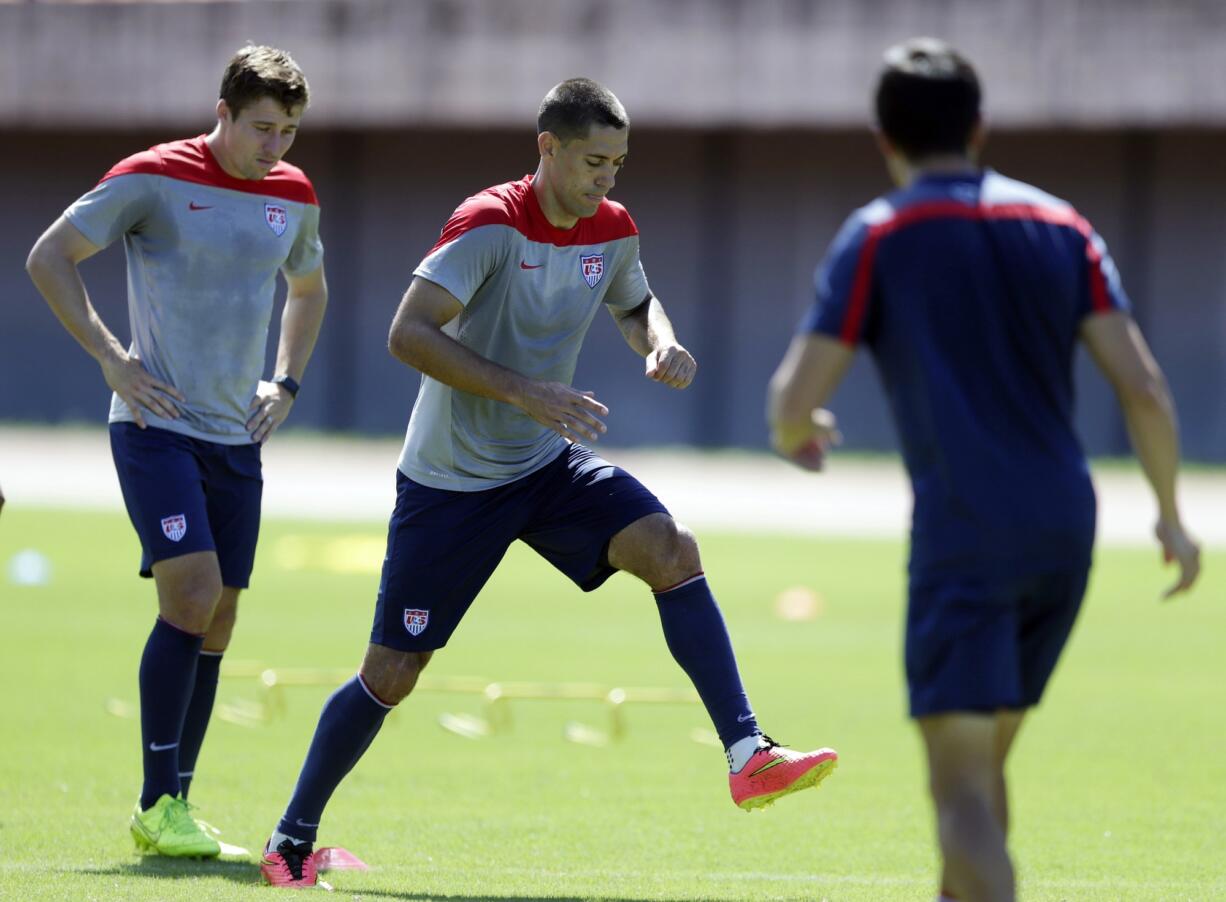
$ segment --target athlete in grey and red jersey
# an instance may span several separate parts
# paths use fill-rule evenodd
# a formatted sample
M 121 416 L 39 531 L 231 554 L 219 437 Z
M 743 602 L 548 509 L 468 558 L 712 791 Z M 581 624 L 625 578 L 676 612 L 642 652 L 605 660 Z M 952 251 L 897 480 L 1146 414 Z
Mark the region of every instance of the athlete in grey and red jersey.
M 129 350 L 152 376 L 176 388 L 183 397 L 173 417 L 150 410 L 143 414 L 145 424 L 220 444 L 251 444 L 252 435 L 246 424 L 265 364 L 265 351 L 278 271 L 295 278 L 316 272 L 322 264 L 318 201 L 310 181 L 300 169 L 280 160 L 260 179 L 236 178 L 220 166 L 204 135 L 160 145 L 121 161 L 88 193 L 69 206 L 63 217 L 92 244 L 103 249 L 122 237 L 128 258 L 128 305 L 132 342 Z M 136 413 L 118 392 L 114 393 L 109 422 L 136 422 Z
M 215 130 L 207 136 L 160 145 L 119 162 L 93 190 L 74 202 L 38 241 L 28 260 L 29 274 L 67 330 L 97 359 L 114 394 L 109 417 L 112 448 L 124 500 L 142 546 L 141 573 L 157 582 L 159 614 L 140 664 L 141 726 L 144 784 L 129 826 L 138 846 L 164 855 L 216 856 L 220 845 L 189 815 L 185 800 L 213 704 L 221 658 L 231 636 L 239 592 L 248 585 L 258 533 L 262 484 L 259 446 L 286 419 L 316 339 L 327 300 L 319 235 L 319 207 L 311 184 L 300 170 L 280 160 L 292 144 L 308 99 L 307 81 L 288 54 L 270 47 L 246 47 L 234 56 L 223 75 Z M 79 263 L 122 237 L 127 255 L 131 347 L 124 348 L 93 310 L 77 269 Z M 289 283 L 273 379 L 263 382 L 266 344 L 278 271 Z
M 1096 509 L 1087 464 L 1073 427 L 1073 357 L 1082 342 L 1117 391 L 1129 431 L 1159 504 L 1157 535 L 1167 559 L 1179 561 L 1181 575 L 1167 595 L 1186 590 L 1198 578 L 1198 550 L 1180 522 L 1175 490 L 1178 450 L 1173 407 L 1161 373 L 1130 317 L 1118 274 L 1102 240 L 1069 204 L 975 164 L 981 142 L 979 81 L 971 65 L 942 43 L 919 39 L 888 50 L 876 95 L 881 149 L 900 189 L 852 214 L 819 271 L 816 301 L 771 383 L 772 443 L 783 456 L 804 467 L 818 470 L 835 432 L 833 415 L 823 409 L 862 342 L 870 349 L 881 374 L 915 494 L 905 657 L 911 712 L 925 741 L 943 861 L 942 899 L 1013 902 L 1014 879 L 1005 841 L 1008 822 L 1004 762 L 1027 710 L 1038 703 L 1079 611 L 1090 565 Z
M 494 363 L 538 380 L 570 384 L 584 337 L 602 303 L 616 316 L 630 313 L 652 297 L 640 262 L 638 230 L 624 206 L 607 199 L 569 230 L 549 222 L 533 187 L 533 175 L 491 188 L 465 201 L 449 220 L 438 242 L 413 274 L 444 289 L 464 308 L 443 330 L 469 350 Z M 399 470 L 420 484 L 457 491 L 485 490 L 525 476 L 556 458 L 568 442 L 561 434 L 535 420 L 511 404 L 461 391 L 426 373 L 411 417 Z
M 314 883 L 311 848 L 328 798 L 375 737 L 388 710 L 409 694 L 434 651 L 443 647 L 513 541 L 523 540 L 584 590 L 593 590 L 619 569 L 646 581 L 655 595 L 668 647 L 696 688 L 728 752 L 730 794 L 743 809 L 762 807 L 782 795 L 816 784 L 835 767 L 832 749 L 797 754 L 762 737 L 745 694 L 722 617 L 702 572 L 697 542 L 637 480 L 581 445 L 604 432 L 605 405 L 570 384 L 583 337 L 600 306 L 608 307 L 629 345 L 646 358 L 646 375 L 678 389 L 689 386 L 696 362 L 676 340 L 667 316 L 650 291 L 639 260 L 637 230 L 626 210 L 606 198 L 628 151 L 628 117 L 609 91 L 584 78 L 557 85 L 544 100 L 538 118 L 539 167 L 535 175 L 483 191 L 461 205 L 416 273 L 391 327 L 390 350 L 423 373 L 423 384 L 409 423 L 371 640 L 361 672 L 329 698 L 288 808 L 268 845 L 263 868 L 268 881 L 284 886 Z

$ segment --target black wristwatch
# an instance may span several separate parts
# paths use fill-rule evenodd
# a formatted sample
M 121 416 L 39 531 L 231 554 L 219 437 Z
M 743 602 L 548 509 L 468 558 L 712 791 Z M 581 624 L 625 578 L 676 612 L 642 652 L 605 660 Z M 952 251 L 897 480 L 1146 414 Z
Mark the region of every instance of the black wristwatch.
M 291 395 L 295 400 L 299 392 L 300 386 L 295 379 L 287 374 L 276 376 L 272 379 L 273 383 L 283 386 Z

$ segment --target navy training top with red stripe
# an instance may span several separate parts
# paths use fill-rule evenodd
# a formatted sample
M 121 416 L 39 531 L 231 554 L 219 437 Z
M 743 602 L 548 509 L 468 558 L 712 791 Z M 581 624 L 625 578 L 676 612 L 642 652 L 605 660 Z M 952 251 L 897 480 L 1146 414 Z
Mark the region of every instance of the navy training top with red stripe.
M 910 570 L 912 579 L 948 575 L 1006 578 L 1088 565 L 1094 533 L 1095 499 L 1085 456 L 1073 427 L 1073 364 L 1081 322 L 1088 316 L 1129 307 L 1116 269 L 1101 238 L 1070 205 L 1031 186 L 990 171 L 929 175 L 856 211 L 842 227 L 817 274 L 816 301 L 800 328 L 870 348 L 888 398 L 914 493 Z

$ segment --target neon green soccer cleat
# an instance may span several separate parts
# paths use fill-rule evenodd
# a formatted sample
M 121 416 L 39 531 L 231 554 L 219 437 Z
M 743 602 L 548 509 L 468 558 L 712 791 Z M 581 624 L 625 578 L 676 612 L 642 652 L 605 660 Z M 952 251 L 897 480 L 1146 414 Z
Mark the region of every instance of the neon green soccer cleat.
M 188 857 L 209 858 L 218 856 L 221 851 L 220 844 L 193 819 L 187 801 L 164 793 L 150 809 L 142 811 L 137 803 L 130 820 L 130 830 L 138 850 L 174 857 Z

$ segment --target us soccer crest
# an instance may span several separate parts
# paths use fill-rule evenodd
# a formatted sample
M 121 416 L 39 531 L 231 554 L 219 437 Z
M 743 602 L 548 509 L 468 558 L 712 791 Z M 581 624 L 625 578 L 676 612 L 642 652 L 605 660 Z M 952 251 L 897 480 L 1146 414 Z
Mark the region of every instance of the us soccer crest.
M 415 609 L 404 609 L 404 624 L 406 629 L 411 635 L 416 636 L 420 635 L 426 628 L 428 623 L 429 613 L 427 610 Z
M 282 204 L 269 203 L 265 203 L 264 207 L 266 221 L 271 230 L 278 236 L 283 235 L 288 227 L 288 214 L 286 209 Z
M 184 514 L 180 514 L 167 517 L 161 520 L 162 531 L 167 538 L 174 542 L 179 542 L 185 534 L 187 529 L 186 518 Z
M 581 255 L 579 259 L 581 271 L 584 279 L 590 288 L 594 288 L 602 279 L 604 271 L 604 253 L 589 255 Z

